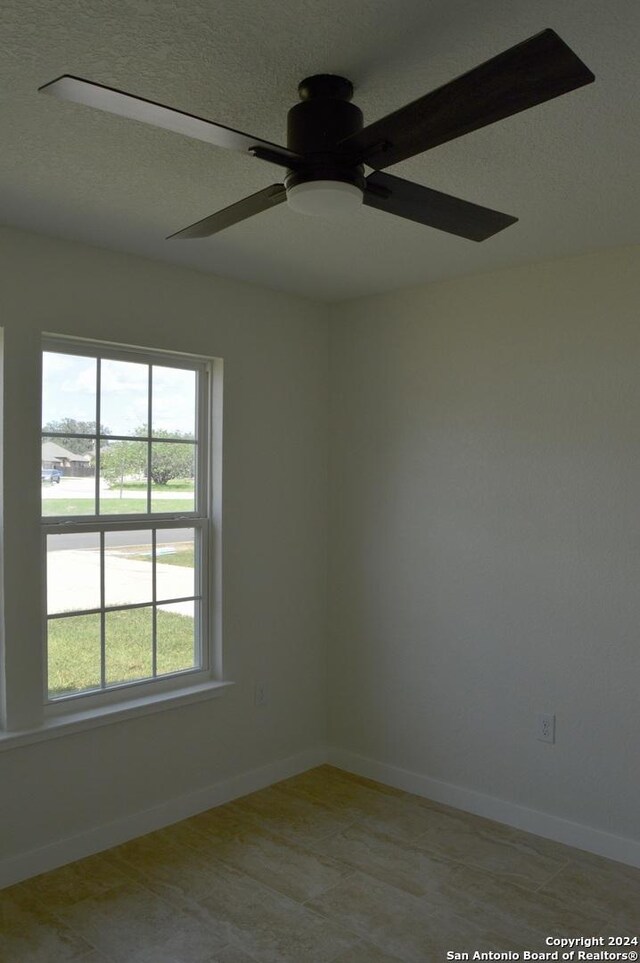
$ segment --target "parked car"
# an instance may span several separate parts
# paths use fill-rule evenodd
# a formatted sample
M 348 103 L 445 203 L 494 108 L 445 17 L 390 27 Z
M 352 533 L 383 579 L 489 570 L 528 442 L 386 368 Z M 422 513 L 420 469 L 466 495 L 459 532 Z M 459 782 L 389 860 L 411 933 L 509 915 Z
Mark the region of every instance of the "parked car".
M 44 467 L 41 471 L 41 480 L 43 483 L 48 481 L 52 484 L 59 484 L 63 473 L 59 470 L 54 468 L 48 469 Z

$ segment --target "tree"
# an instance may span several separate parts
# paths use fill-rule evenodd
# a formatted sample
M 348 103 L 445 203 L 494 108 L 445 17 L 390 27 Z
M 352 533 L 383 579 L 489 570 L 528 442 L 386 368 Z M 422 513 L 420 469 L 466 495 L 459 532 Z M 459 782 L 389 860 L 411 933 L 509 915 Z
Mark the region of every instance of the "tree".
M 94 454 L 94 441 L 90 438 L 69 438 L 65 439 L 47 434 L 47 432 L 54 432 L 63 434 L 67 436 L 73 436 L 79 434 L 95 434 L 96 426 L 96 421 L 81 421 L 68 417 L 55 421 L 50 421 L 43 427 L 43 441 L 52 441 L 59 444 L 65 442 L 64 447 L 75 454 Z M 100 435 L 109 435 L 110 431 L 107 427 L 100 425 Z
M 118 441 L 110 443 L 108 447 L 100 449 L 100 468 L 102 477 L 112 486 L 134 476 L 146 476 L 146 446 L 134 441 Z
M 106 448 L 101 450 L 101 474 L 112 485 L 132 476 L 146 478 L 148 473 L 147 460 L 147 445 L 137 441 L 114 441 Z M 193 477 L 194 455 L 194 444 L 177 441 L 165 442 L 153 441 L 150 473 L 152 482 L 157 485 L 165 485 L 171 480 L 177 478 L 189 478 Z M 156 430 L 153 438 L 167 438 L 178 439 L 190 437 L 184 433 L 176 431 Z M 147 432 L 146 425 L 136 429 L 135 434 L 144 437 Z
M 194 471 L 194 445 L 189 443 L 171 442 L 161 442 L 153 441 L 152 448 L 151 478 L 154 484 L 161 485 L 166 485 L 170 480 L 178 478 L 192 478 Z M 164 437 L 183 438 L 188 436 L 183 433 L 160 430 L 154 432 L 155 437 Z

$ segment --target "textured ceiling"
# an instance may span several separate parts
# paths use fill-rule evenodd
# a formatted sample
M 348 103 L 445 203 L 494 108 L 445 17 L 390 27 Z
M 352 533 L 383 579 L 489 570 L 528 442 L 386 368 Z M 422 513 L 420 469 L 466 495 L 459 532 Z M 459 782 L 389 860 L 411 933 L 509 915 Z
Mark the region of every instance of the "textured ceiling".
M 640 204 L 637 183 L 640 119 L 638 60 L 640 8 L 636 0 L 534 0 L 109 0 L 4 0 L 0 38 L 0 217 L 4 223 L 161 259 L 326 300 L 380 292 L 428 281 L 639 241 Z M 281 170 L 249 157 L 36 93 L 37 87 L 67 71 L 284 144 L 286 111 L 297 99 L 297 83 L 307 75 L 323 72 L 344 74 L 354 82 L 357 102 L 369 123 L 546 27 L 553 27 L 595 73 L 596 83 L 389 168 L 389 172 L 519 217 L 519 223 L 480 245 L 368 209 L 339 224 L 296 214 L 283 205 L 205 241 L 165 241 L 164 236 L 281 178 Z

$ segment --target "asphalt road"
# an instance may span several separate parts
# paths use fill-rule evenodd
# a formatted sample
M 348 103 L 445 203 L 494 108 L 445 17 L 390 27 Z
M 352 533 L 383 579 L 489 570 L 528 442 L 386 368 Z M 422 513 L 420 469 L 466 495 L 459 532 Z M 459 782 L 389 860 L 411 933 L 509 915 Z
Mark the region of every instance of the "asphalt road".
M 93 531 L 85 533 L 73 533 L 56 535 L 56 541 L 55 546 L 56 550 L 90 548 L 96 546 L 96 535 Z M 140 531 L 127 531 L 117 532 L 109 531 L 109 548 L 136 545 L 148 539 L 148 531 L 143 531 L 144 539 L 140 538 Z M 190 541 L 193 535 L 193 529 L 160 529 L 163 544 L 171 542 L 183 542 Z
M 83 478 L 63 477 L 59 485 L 42 485 L 43 497 L 47 499 L 76 497 L 87 498 L 93 497 L 95 492 L 95 478 Z M 89 548 L 96 546 L 96 533 L 80 533 L 66 534 L 56 535 L 56 550 Z M 148 538 L 147 534 L 142 540 L 138 531 L 109 532 L 109 547 L 119 547 L 136 545 Z M 193 529 L 162 529 L 162 543 L 190 541 L 192 537 Z M 187 497 L 192 493 L 186 492 L 170 493 L 154 493 L 154 497 L 174 499 L 183 496 Z M 101 497 L 119 498 L 119 490 L 111 490 L 104 488 L 101 492 Z M 126 498 L 146 498 L 146 491 L 126 491 Z

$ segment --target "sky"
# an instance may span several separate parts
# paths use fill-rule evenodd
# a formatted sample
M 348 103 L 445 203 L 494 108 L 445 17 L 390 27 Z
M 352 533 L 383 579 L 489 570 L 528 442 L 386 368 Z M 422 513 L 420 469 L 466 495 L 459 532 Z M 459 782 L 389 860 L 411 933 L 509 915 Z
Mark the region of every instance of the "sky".
M 43 425 L 66 418 L 95 422 L 97 406 L 96 400 L 97 362 L 95 358 L 46 351 L 43 355 Z M 101 364 L 101 424 L 117 435 L 134 435 L 137 429 L 148 422 L 148 364 L 104 359 Z M 196 372 L 183 369 L 152 365 L 152 424 L 154 432 L 160 430 L 194 434 L 195 428 Z

